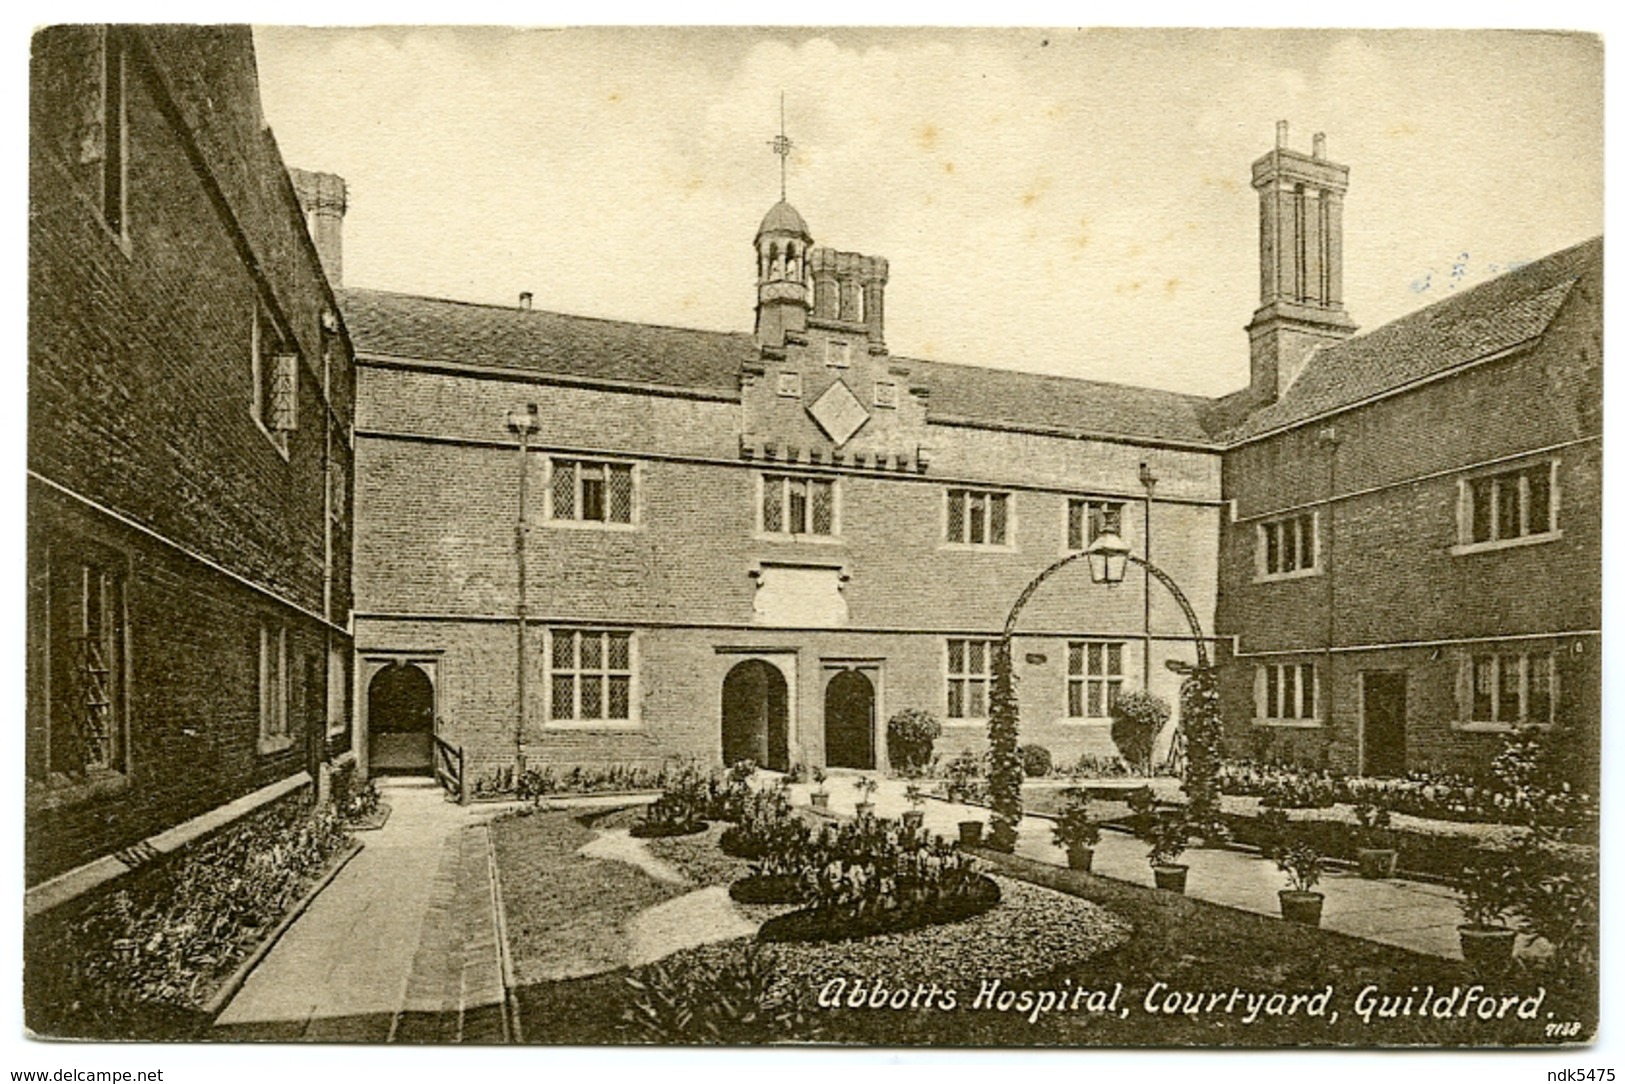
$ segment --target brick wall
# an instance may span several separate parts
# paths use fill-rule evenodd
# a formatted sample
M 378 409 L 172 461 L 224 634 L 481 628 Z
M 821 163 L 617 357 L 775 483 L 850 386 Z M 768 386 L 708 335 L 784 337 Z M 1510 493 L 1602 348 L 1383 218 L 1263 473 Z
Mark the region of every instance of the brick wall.
M 127 625 L 128 742 L 118 776 L 85 782 L 40 774 L 29 782 L 28 870 L 31 881 L 139 839 L 308 766 L 303 735 L 325 724 L 328 651 L 348 649 L 349 512 L 338 515 L 331 583 L 326 568 L 328 455 L 351 490 L 343 433 L 352 422 L 353 358 L 343 331 L 323 331 L 321 313 L 335 311 L 274 142 L 259 117 L 251 39 L 245 27 L 123 27 L 113 38 L 126 46 L 127 204 L 122 231 L 105 224 L 93 175 L 55 136 L 85 87 L 99 87 L 96 28 L 55 26 L 34 38 L 29 237 L 29 583 L 47 583 L 50 554 L 86 540 L 113 555 L 121 570 Z M 272 313 L 301 355 L 296 388 L 297 429 L 287 435 L 286 456 L 254 419 L 253 329 L 257 304 Z M 287 748 L 260 750 L 258 631 L 263 618 L 288 628 L 288 742 Z M 46 626 L 31 591 L 29 713 L 31 766 L 47 728 L 49 677 L 39 666 Z
M 1561 718 L 1572 727 L 1595 728 L 1601 716 L 1595 636 L 1507 640 L 1600 629 L 1601 578 L 1600 283 L 1593 274 L 1578 281 L 1539 345 L 1329 419 L 1339 437 L 1335 450 L 1317 441 L 1323 425 L 1312 424 L 1231 449 L 1224 456 L 1224 496 L 1234 502 L 1237 521 L 1224 523 L 1219 554 L 1219 633 L 1236 637 L 1241 655 L 1222 677 L 1231 747 L 1242 754 L 1266 742 L 1277 752 L 1354 771 L 1359 764 L 1360 671 L 1393 668 L 1408 672 L 1406 766 L 1464 768 L 1481 762 L 1499 746 L 1493 736 L 1459 726 L 1456 685 L 1463 640 L 1557 650 Z M 1555 459 L 1558 538 L 1529 545 L 1459 552 L 1458 506 L 1465 481 L 1475 475 Z M 1263 662 L 1314 661 L 1320 668 L 1326 726 L 1314 730 L 1253 727 L 1253 669 Z M 1295 507 L 1318 511 L 1321 554 L 1317 575 L 1258 583 L 1259 522 Z M 1556 450 L 1496 467 L 1494 462 L 1543 449 Z M 1373 652 L 1348 651 L 1364 645 L 1418 645 Z M 1328 643 L 1342 649 L 1328 659 Z

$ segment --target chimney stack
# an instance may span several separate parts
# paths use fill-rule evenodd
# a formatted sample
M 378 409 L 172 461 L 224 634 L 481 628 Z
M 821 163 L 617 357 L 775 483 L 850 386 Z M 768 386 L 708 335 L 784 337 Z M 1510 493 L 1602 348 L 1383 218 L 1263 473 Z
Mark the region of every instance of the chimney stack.
M 318 254 L 322 268 L 331 286 L 338 288 L 343 285 L 342 266 L 342 224 L 347 208 L 347 187 L 343 178 L 335 174 L 290 169 L 289 173 L 309 232 Z
M 529 291 L 524 291 L 519 294 L 519 309 L 527 311 L 532 309 L 533 294 Z
M 1312 157 L 1287 147 L 1287 121 L 1278 122 L 1276 147 L 1252 165 L 1252 183 L 1260 197 L 1260 305 L 1247 328 L 1251 343 L 1251 389 L 1261 403 L 1273 402 L 1286 392 L 1315 348 L 1345 339 L 1358 330 L 1343 308 L 1342 257 L 1342 203 L 1348 187 L 1348 167 L 1327 161 L 1324 133 L 1314 135 Z

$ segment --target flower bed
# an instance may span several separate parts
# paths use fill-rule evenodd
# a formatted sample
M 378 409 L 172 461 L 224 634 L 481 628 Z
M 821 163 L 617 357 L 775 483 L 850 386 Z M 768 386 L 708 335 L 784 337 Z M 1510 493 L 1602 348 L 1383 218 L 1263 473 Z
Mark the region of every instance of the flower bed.
M 25 930 L 25 997 L 29 1026 L 38 1033 L 60 1037 L 139 1038 L 183 1037 L 208 1020 L 204 1010 L 212 996 L 352 842 L 347 827 L 331 809 L 313 813 L 304 798 L 295 797 L 262 809 L 215 835 L 115 882 L 110 890 L 38 917 Z
M 823 942 L 852 940 L 966 920 L 987 912 L 999 903 L 1001 896 L 998 885 L 985 875 L 977 874 L 952 895 L 936 895 L 915 905 L 863 910 L 846 907 L 813 906 L 770 919 L 762 925 L 757 938 L 764 942 Z
M 1265 804 L 1288 809 L 1324 808 L 1343 803 L 1371 802 L 1396 812 L 1430 819 L 1524 825 L 1538 823 L 1566 830 L 1582 839 L 1594 838 L 1598 807 L 1593 796 L 1553 776 L 1545 764 L 1547 755 L 1538 737 L 1513 732 L 1487 774 L 1481 777 L 1439 772 L 1414 771 L 1400 778 L 1352 777 L 1288 765 L 1229 760 L 1220 766 L 1219 787 L 1225 795 L 1259 797 Z

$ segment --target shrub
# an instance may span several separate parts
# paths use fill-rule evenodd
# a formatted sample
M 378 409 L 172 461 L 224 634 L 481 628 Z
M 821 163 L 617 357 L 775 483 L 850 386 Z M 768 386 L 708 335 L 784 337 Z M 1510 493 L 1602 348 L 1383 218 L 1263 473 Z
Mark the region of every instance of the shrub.
M 1093 778 L 1118 778 L 1132 774 L 1132 770 L 1122 757 L 1116 755 L 1105 757 L 1087 753 L 1081 755 L 1076 763 L 1066 772 L 1073 779 Z
M 906 774 L 914 774 L 923 770 L 931 761 L 934 743 L 941 734 L 941 723 L 929 712 L 917 709 L 908 709 L 893 715 L 887 722 L 887 745 L 890 762 L 898 770 Z
M 1486 847 L 1473 849 L 1463 864 L 1454 884 L 1462 896 L 1461 906 L 1468 925 L 1481 928 L 1500 926 L 1518 904 L 1517 869 L 1506 852 Z
M 1168 721 L 1170 709 L 1166 701 L 1150 693 L 1132 692 L 1120 695 L 1112 706 L 1111 738 L 1124 759 L 1148 777 L 1152 774 L 1151 761 L 1157 735 Z
M 1591 857 L 1567 857 L 1536 833 L 1522 839 L 1514 852 L 1513 863 L 1518 875 L 1512 907 L 1524 931 L 1552 945 L 1551 965 L 1562 971 L 1578 974 L 1594 974 L 1598 963 L 1600 890 L 1598 866 Z
M 1020 747 L 1018 751 L 1024 774 L 1028 778 L 1041 778 L 1049 775 L 1053 767 L 1053 757 L 1046 747 L 1036 744 L 1029 744 Z
M 305 800 L 287 799 L 116 883 L 117 889 L 48 914 L 28 924 L 25 936 L 25 979 L 29 1026 L 47 1035 L 154 1039 L 154 1019 L 176 1022 L 192 1019 L 218 986 L 287 912 L 351 838 L 341 819 L 330 809 L 313 810 Z
M 1148 861 L 1153 867 L 1173 865 L 1188 847 L 1191 828 L 1181 812 L 1168 812 L 1152 818 L 1142 832 L 1142 839 L 1149 844 Z
M 635 992 L 632 1004 L 623 1019 L 645 1038 L 655 1043 L 758 1044 L 779 1041 L 789 1034 L 799 1037 L 816 1036 L 800 996 L 793 987 L 788 993 L 775 989 L 774 976 L 779 972 L 770 949 L 748 944 L 718 966 L 703 956 L 685 955 L 662 961 L 629 976 L 625 980 Z
M 1080 792 L 1071 792 L 1069 804 L 1056 816 L 1053 831 L 1054 840 L 1057 845 L 1070 850 L 1076 847 L 1093 847 L 1099 842 L 1100 826 L 1088 816 L 1087 801 Z
M 1287 875 L 1290 889 L 1297 892 L 1310 892 L 1320 881 L 1324 869 L 1322 853 L 1306 840 L 1298 839 L 1293 841 L 1274 858 L 1277 868 Z
M 984 801 L 986 794 L 982 760 L 973 752 L 967 750 L 961 752 L 949 761 L 945 769 L 946 780 L 944 786 L 945 795 L 950 801 L 963 802 Z

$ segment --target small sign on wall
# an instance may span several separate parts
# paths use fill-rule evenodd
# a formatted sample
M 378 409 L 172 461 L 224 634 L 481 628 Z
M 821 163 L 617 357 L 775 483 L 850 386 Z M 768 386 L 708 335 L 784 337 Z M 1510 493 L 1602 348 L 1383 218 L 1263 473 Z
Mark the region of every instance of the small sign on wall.
M 1025 660 L 1027 664 L 1036 666 L 1045 664 L 1047 661 L 1047 655 L 1040 653 L 1030 652 L 1025 655 Z

